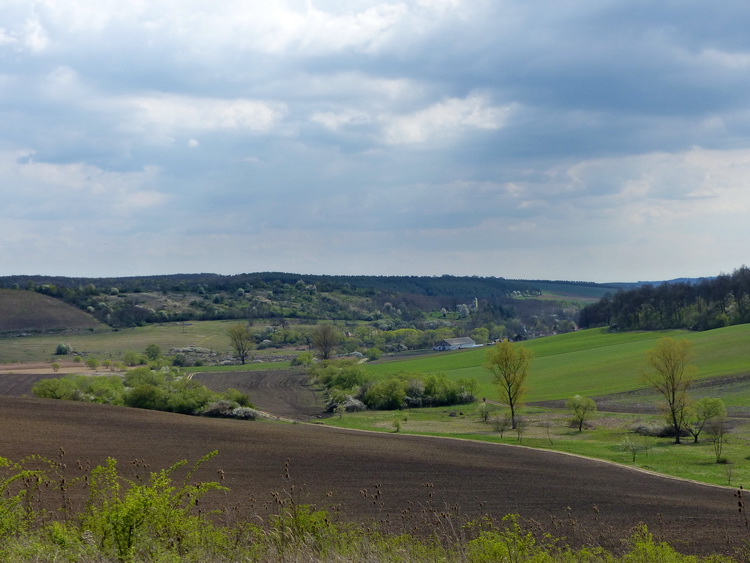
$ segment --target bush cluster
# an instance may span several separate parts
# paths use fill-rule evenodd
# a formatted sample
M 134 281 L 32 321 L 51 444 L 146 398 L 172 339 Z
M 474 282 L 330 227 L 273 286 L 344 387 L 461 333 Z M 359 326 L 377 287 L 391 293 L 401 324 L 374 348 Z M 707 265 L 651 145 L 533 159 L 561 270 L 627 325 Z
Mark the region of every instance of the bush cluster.
M 72 400 L 125 406 L 194 415 L 198 414 L 219 415 L 203 412 L 209 404 L 224 401 L 234 409 L 252 407 L 248 397 L 236 390 L 230 389 L 221 394 L 213 392 L 198 382 L 190 379 L 177 368 L 162 367 L 158 370 L 143 366 L 128 371 L 124 376 L 94 376 L 72 375 L 60 378 L 43 379 L 33 385 L 32 391 L 35 396 L 45 398 Z M 239 410 L 235 418 L 251 419 L 247 412 Z
M 474 401 L 477 388 L 477 383 L 475 379 L 450 380 L 443 374 L 404 373 L 384 378 L 376 378 L 370 375 L 354 360 L 337 360 L 316 365 L 311 368 L 311 374 L 314 380 L 326 388 L 328 396 L 328 409 L 333 412 L 340 405 L 344 405 L 347 411 L 360 410 L 359 406 L 377 410 L 388 410 L 469 403 Z

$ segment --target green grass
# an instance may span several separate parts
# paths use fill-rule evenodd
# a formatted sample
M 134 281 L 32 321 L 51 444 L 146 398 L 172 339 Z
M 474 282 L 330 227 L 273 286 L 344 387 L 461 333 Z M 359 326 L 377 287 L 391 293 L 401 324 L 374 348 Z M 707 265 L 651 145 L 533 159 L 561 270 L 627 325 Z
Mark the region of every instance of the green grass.
M 539 339 L 523 343 L 534 355 L 528 380 L 527 402 L 568 399 L 576 394 L 594 397 L 647 389 L 640 375 L 647 369 L 646 354 L 661 337 L 685 338 L 692 342 L 697 372 L 696 383 L 691 392 L 693 399 L 707 396 L 723 398 L 731 413 L 746 412 L 750 402 L 750 380 L 727 380 L 726 376 L 746 374 L 750 371 L 750 325 L 741 325 L 700 333 L 682 331 L 619 333 L 611 334 L 601 328 Z M 750 482 L 750 458 L 746 449 L 750 441 L 750 427 L 743 418 L 736 418 L 723 454 L 731 463 L 717 465 L 712 445 L 704 434 L 699 444 L 692 444 L 692 438 L 686 438 L 683 445 L 673 445 L 673 440 L 639 436 L 631 431 L 635 425 L 660 425 L 665 422 L 659 414 L 599 413 L 594 429 L 580 433 L 568 426 L 569 415 L 565 410 L 528 406 L 521 413 L 529 422 L 520 442 L 524 445 L 555 450 L 631 465 L 665 474 L 722 485 Z M 394 419 L 401 416 L 400 432 L 518 444 L 518 436 L 508 429 L 502 439 L 492 424 L 480 423 L 476 404 L 406 411 L 354 413 L 328 419 L 326 424 L 394 433 Z M 483 366 L 488 349 L 477 349 L 419 356 L 397 361 L 392 360 L 366 366 L 370 372 L 381 375 L 403 372 L 441 372 L 450 378 L 475 377 L 479 382 L 479 396 L 494 400 L 499 397 L 489 373 Z M 626 411 L 638 402 L 657 404 L 661 398 L 654 393 L 642 393 L 618 398 L 619 408 Z M 638 446 L 635 464 L 623 444 L 627 439 Z M 494 405 L 495 417 L 504 410 Z
M 527 402 L 566 399 L 573 395 L 598 396 L 635 390 L 644 387 L 640 376 L 647 367 L 645 355 L 661 337 L 685 338 L 693 342 L 698 380 L 715 376 L 747 373 L 750 369 L 750 351 L 746 345 L 750 340 L 750 325 L 740 325 L 700 333 L 684 331 L 609 333 L 604 329 L 592 329 L 538 339 L 521 343 L 534 353 L 527 383 L 528 389 Z M 484 367 L 487 351 L 485 347 L 416 357 L 400 361 L 388 361 L 367 366 L 368 371 L 380 375 L 407 372 L 445 373 L 449 378 L 474 377 L 479 381 L 479 395 L 494 399 L 497 394 L 491 381 L 491 375 Z M 737 396 L 736 404 L 750 404 L 750 387 Z
M 354 429 L 395 433 L 394 420 L 401 420 L 399 433 L 456 438 L 534 447 L 574 454 L 613 462 L 673 476 L 720 485 L 735 485 L 750 483 L 750 463 L 746 444 L 750 441 L 750 428 L 742 421 L 737 421 L 722 454 L 729 460 L 730 464 L 717 464 L 712 445 L 703 434 L 698 444 L 692 444 L 692 438 L 685 438 L 682 445 L 673 445 L 673 439 L 641 436 L 630 430 L 637 425 L 661 424 L 663 420 L 660 416 L 628 413 L 599 413 L 593 420 L 594 428 L 579 432 L 568 425 L 569 415 L 565 410 L 526 407 L 521 411 L 528 424 L 519 441 L 516 431 L 508 429 L 501 438 L 491 421 L 487 424 L 480 421 L 476 404 L 398 411 L 350 413 L 343 416 L 325 419 L 325 424 Z M 633 463 L 631 452 L 624 447 L 626 440 L 631 440 L 640 448 Z M 504 411 L 499 407 L 493 407 L 493 418 Z
M 75 350 L 102 359 L 106 358 L 119 359 L 127 351 L 141 352 L 150 344 L 157 344 L 165 354 L 171 348 L 194 346 L 209 348 L 221 354 L 230 352 L 230 347 L 226 332 L 226 328 L 237 321 L 198 321 L 185 323 L 170 323 L 104 332 L 31 336 L 20 338 L 0 338 L 0 363 L 53 361 L 57 343 L 70 343 Z

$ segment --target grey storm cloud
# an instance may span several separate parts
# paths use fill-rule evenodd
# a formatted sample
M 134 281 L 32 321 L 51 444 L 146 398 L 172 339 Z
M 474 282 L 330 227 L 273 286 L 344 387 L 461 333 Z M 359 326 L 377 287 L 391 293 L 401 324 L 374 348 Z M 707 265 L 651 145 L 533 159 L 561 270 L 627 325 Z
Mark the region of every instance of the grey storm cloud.
M 228 0 L 132 3 L 109 0 L 5 0 L 0 19 L 0 259 L 5 274 L 32 273 L 99 276 L 201 271 L 283 270 L 304 273 L 471 275 L 606 280 L 658 279 L 716 274 L 744 264 L 750 194 L 745 185 L 750 167 L 750 38 L 745 29 L 750 9 L 744 2 L 538 1 L 464 0 L 232 2 Z

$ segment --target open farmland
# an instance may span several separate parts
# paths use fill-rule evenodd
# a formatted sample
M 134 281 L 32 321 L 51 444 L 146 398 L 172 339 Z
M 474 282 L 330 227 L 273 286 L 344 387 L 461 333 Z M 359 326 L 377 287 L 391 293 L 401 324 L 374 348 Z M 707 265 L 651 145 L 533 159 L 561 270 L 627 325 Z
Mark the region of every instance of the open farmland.
M 108 456 L 116 457 L 123 468 L 133 459 L 145 459 L 151 468 L 165 467 L 184 457 L 193 460 L 216 448 L 220 456 L 199 471 L 197 479 L 214 480 L 221 469 L 233 493 L 205 498 L 214 509 L 236 504 L 242 517 L 264 516 L 264 503 L 272 501 L 272 494 L 289 487 L 283 477 L 285 463 L 289 463 L 293 482 L 303 487 L 303 500 L 323 508 L 337 506 L 340 517 L 356 521 L 381 521 L 392 527 L 417 525 L 419 509 L 433 507 L 474 518 L 486 513 L 497 517 L 516 512 L 556 535 L 566 535 L 571 543 L 600 543 L 614 550 L 636 522 L 645 521 L 655 533 L 686 553 L 730 552 L 741 545 L 747 533 L 744 522 L 736 512 L 732 489 L 703 485 L 654 475 L 603 462 L 525 448 L 413 436 L 355 432 L 311 425 L 244 422 L 201 418 L 133 409 L 61 401 L 0 397 L 1 455 L 15 459 L 35 453 L 57 458 L 62 448 L 69 468 L 78 460 L 103 463 Z M 381 493 L 376 502 L 369 494 L 377 489 Z
M 306 421 L 320 416 L 324 408 L 321 390 L 310 384 L 306 370 L 299 368 L 290 369 L 197 373 L 193 378 L 213 391 L 221 392 L 231 387 L 248 395 L 256 408 L 280 418 L 301 421 Z
M 645 386 L 640 376 L 647 367 L 645 354 L 661 338 L 667 336 L 692 341 L 698 382 L 711 388 L 707 381 L 715 377 L 737 376 L 750 373 L 750 325 L 746 324 L 703 332 L 673 331 L 610 333 L 605 329 L 591 329 L 532 340 L 521 343 L 533 353 L 530 375 L 527 382 L 529 402 L 564 400 L 576 394 L 597 397 L 640 390 Z M 496 393 L 490 374 L 484 367 L 487 350 L 483 347 L 444 354 L 433 354 L 407 359 L 395 359 L 367 365 L 368 371 L 381 375 L 404 372 L 444 373 L 450 378 L 473 377 L 479 381 L 479 396 L 494 397 Z M 750 393 L 744 393 L 726 401 L 730 409 L 750 404 Z M 695 397 L 706 396 L 696 392 Z
M 105 330 L 109 329 L 90 315 L 76 308 L 57 299 L 44 295 L 26 291 L 0 289 L 0 333 L 16 332 L 63 331 Z

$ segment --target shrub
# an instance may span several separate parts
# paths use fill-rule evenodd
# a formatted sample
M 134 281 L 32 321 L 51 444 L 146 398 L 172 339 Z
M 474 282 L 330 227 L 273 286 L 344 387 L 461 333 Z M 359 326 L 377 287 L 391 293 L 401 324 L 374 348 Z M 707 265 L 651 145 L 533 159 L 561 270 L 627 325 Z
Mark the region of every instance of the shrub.
M 219 401 L 213 402 L 206 405 L 199 411 L 200 415 L 211 417 L 229 418 L 232 416 L 232 412 L 237 408 L 237 403 L 224 399 Z
M 291 366 L 303 366 L 307 367 L 313 364 L 314 359 L 313 355 L 309 352 L 304 352 L 299 354 L 291 360 Z
M 59 343 L 56 348 L 55 355 L 67 355 L 71 353 L 73 349 L 71 345 L 67 344 Z
M 130 407 L 157 410 L 167 410 L 167 397 L 165 391 L 154 385 L 145 383 L 136 386 L 126 393 L 125 398 L 125 404 Z
M 397 377 L 392 377 L 372 384 L 364 394 L 363 401 L 369 408 L 384 410 L 394 410 L 404 408 L 407 394 L 406 391 L 406 382 Z
M 379 348 L 375 347 L 371 348 L 369 348 L 366 352 L 366 356 L 368 360 L 373 361 L 381 358 L 383 353 Z
M 222 397 L 227 400 L 231 401 L 235 403 L 239 406 L 249 407 L 253 407 L 253 406 L 248 395 L 241 392 L 233 388 L 229 388 L 222 393 Z
M 235 418 L 245 420 L 257 420 L 260 416 L 260 412 L 252 408 L 246 407 L 236 407 L 232 412 L 232 418 Z

